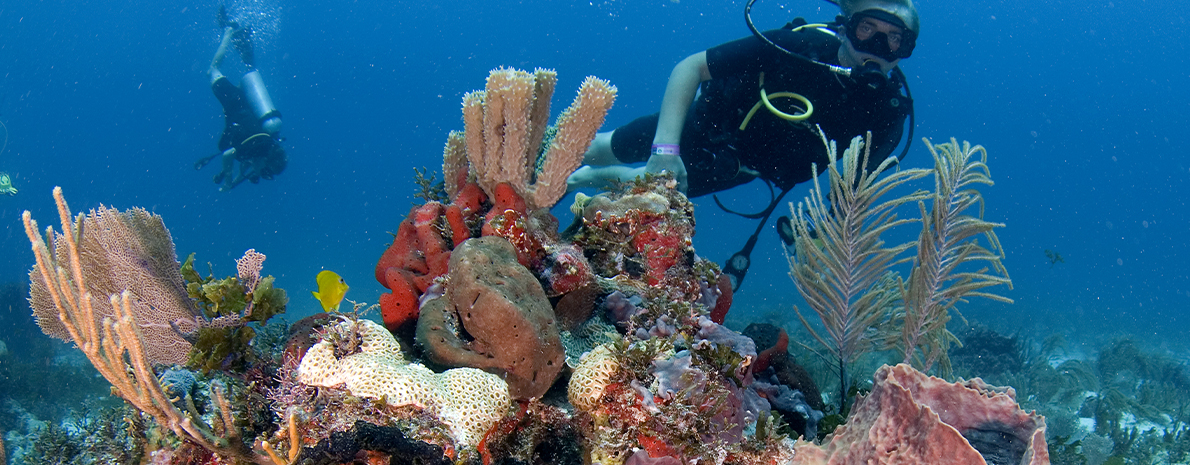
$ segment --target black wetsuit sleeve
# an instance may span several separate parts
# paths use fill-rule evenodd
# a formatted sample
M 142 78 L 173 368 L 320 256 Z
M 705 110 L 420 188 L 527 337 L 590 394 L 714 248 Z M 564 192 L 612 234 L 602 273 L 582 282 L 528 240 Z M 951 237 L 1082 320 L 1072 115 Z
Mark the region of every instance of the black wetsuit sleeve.
M 776 66 L 782 66 L 792 59 L 783 52 L 754 36 L 749 36 L 713 47 L 707 50 L 708 71 L 713 79 L 741 73 L 752 74 L 768 70 Z M 785 49 L 816 61 L 833 63 L 838 59 L 834 56 L 820 56 L 824 34 L 816 31 L 803 31 L 795 32 L 788 29 L 777 29 L 763 32 L 767 38 Z

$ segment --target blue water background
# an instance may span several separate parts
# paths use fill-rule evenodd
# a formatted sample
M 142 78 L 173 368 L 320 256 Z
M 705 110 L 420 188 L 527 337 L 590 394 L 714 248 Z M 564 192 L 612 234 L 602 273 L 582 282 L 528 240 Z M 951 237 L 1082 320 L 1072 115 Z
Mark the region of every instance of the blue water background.
M 0 10 L 0 120 L 8 126 L 8 144 L 0 155 L 0 170 L 11 174 L 20 194 L 0 199 L 0 282 L 22 281 L 33 260 L 19 217 L 27 209 L 44 225 L 57 223 L 50 189 L 61 185 L 74 211 L 105 205 L 146 208 L 165 218 L 181 258 L 193 251 L 219 275 L 234 274 L 234 260 L 251 247 L 268 255 L 264 270 L 291 294 L 290 321 L 319 310 L 310 292 L 319 269 L 337 270 L 352 287 L 347 298 L 374 303 L 381 290 L 372 269 L 414 200 L 413 167 L 439 167 L 447 131 L 461 129 L 460 100 L 464 92 L 481 88 L 489 70 L 500 66 L 557 68 L 559 78 L 553 112 L 566 107 L 584 76 L 596 75 L 618 85 L 619 95 L 605 130 L 657 110 L 672 65 L 691 53 L 746 35 L 742 3 L 705 0 L 412 2 L 263 0 L 238 4 L 261 12 L 256 58 L 285 121 L 290 167 L 276 179 L 219 193 L 211 180 L 216 168 L 194 171 L 193 161 L 213 152 L 222 126 L 221 108 L 209 90 L 206 69 L 219 38 L 214 19 L 217 2 L 5 1 Z M 1015 288 L 1002 291 L 1015 305 L 976 300 L 961 306 L 967 316 L 1000 330 L 1040 337 L 1055 331 L 1094 339 L 1129 333 L 1180 350 L 1190 333 L 1190 283 L 1188 279 L 1190 170 L 1185 135 L 1189 79 L 1187 9 L 1177 0 L 1011 2 L 1013 1 L 920 1 L 923 30 L 916 53 L 902 65 L 912 84 L 917 110 L 916 138 L 968 140 L 986 146 L 995 187 L 985 188 L 986 219 L 1008 224 L 999 233 Z M 732 322 L 783 314 L 800 302 L 771 224 L 756 247 L 753 266 L 733 308 Z M 719 211 L 708 196 L 698 202 L 697 252 L 720 263 L 744 242 L 754 225 Z M 752 16 L 761 29 L 778 27 L 796 15 L 827 21 L 838 11 L 826 2 L 760 0 Z M 767 191 L 757 183 L 722 195 L 733 208 L 758 211 L 767 201 Z M 929 153 L 918 139 L 904 165 L 931 168 Z M 223 70 L 233 78 L 243 72 L 232 53 Z M 1051 267 L 1045 249 L 1058 251 L 1066 261 Z M 808 184 L 795 189 L 789 199 L 804 197 Z M 566 219 L 568 198 L 554 210 Z

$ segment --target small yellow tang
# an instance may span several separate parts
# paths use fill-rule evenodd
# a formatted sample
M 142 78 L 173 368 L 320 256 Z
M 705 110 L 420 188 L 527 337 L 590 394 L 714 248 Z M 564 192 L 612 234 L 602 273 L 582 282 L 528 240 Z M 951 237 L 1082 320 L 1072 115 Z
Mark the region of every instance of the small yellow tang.
M 349 287 L 337 273 L 327 270 L 323 270 L 317 275 L 316 280 L 318 287 L 318 292 L 312 292 L 314 297 L 320 301 L 324 311 L 329 312 L 333 310 L 337 311 Z

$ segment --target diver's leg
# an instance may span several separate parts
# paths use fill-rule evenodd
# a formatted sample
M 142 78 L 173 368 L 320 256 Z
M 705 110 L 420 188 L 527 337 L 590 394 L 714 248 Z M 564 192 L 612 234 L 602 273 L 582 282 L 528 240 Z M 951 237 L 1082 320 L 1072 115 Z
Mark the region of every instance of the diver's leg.
M 633 167 L 625 165 L 595 166 L 586 165 L 581 167 L 569 176 L 567 180 L 567 192 L 582 188 L 608 189 L 615 182 L 629 182 L 645 174 L 645 167 Z
M 252 32 L 252 26 L 248 25 L 239 29 L 234 32 L 234 44 L 243 62 L 250 71 L 255 69 L 254 51 L 251 40 Z
M 230 183 L 234 171 L 235 153 L 235 148 L 230 148 L 222 152 L 222 165 L 221 170 L 212 180 L 217 184 Z
M 597 133 L 590 146 L 584 156 L 582 164 L 587 165 L 602 166 L 623 164 L 615 155 L 612 149 L 612 136 L 615 130 L 609 132 Z
M 231 179 L 220 188 L 220 192 L 226 192 L 234 188 L 249 178 L 242 171 L 240 175 L 234 177 L 234 179 Z M 244 169 L 241 167 L 241 171 Z
M 226 27 L 219 46 L 213 57 L 208 71 L 211 83 L 224 76 L 219 69 L 224 58 L 231 43 L 236 30 L 231 27 Z

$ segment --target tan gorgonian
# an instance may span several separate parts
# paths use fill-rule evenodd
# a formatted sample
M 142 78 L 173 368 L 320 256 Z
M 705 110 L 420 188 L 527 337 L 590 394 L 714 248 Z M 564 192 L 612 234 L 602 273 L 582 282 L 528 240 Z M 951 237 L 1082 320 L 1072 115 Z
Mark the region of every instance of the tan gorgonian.
M 795 234 L 795 255 L 790 258 L 790 275 L 799 291 L 824 324 L 825 336 L 816 331 L 795 305 L 794 310 L 810 334 L 829 351 L 840 369 L 840 399 L 847 398 L 847 367 L 861 355 L 874 350 L 898 349 L 906 361 L 925 371 L 937 363 L 944 377 L 951 371 L 947 351 L 958 340 L 946 328 L 951 309 L 969 297 L 984 297 L 1011 304 L 1012 300 L 983 290 L 989 286 L 1012 283 L 1001 261 L 1004 252 L 993 230 L 1004 225 L 983 220 L 983 198 L 974 186 L 991 184 L 984 147 L 956 142 L 933 145 L 926 141 L 936 163 L 933 170 L 916 169 L 884 172 L 898 160 L 890 157 L 868 172 L 870 149 L 859 136 L 840 157 L 834 144 L 822 136 L 832 160 L 828 167 L 830 192 L 825 196 L 817 180 L 805 204 L 791 207 Z M 918 202 L 922 227 L 917 241 L 888 246 L 880 239 L 882 233 L 916 220 L 898 218 L 894 210 L 910 202 Z M 935 192 L 918 191 L 886 200 L 881 198 L 900 185 L 932 173 L 935 177 Z M 908 281 L 901 279 L 892 268 L 913 259 Z M 966 265 L 984 261 L 992 266 L 969 272 Z M 902 257 L 903 253 L 916 246 L 916 257 Z M 978 236 L 986 237 L 990 248 L 979 245 Z
M 129 277 L 100 276 L 104 273 L 123 272 L 123 267 L 102 267 L 89 255 L 94 252 L 85 244 L 110 231 L 85 229 L 96 216 L 79 214 L 74 220 L 60 188 L 55 186 L 53 193 L 57 206 L 62 229 L 58 233 L 48 227 L 43 237 L 29 211 L 23 212 L 22 219 L 36 258 L 36 264 L 31 274 L 34 288 L 42 288 L 31 299 L 45 299 L 56 314 L 58 326 L 49 325 L 49 310 L 39 314 L 39 321 L 48 335 L 55 336 L 49 328 L 63 333 L 81 350 L 102 376 L 112 384 L 113 392 L 185 440 L 191 441 L 222 456 L 263 465 L 275 464 L 267 454 L 257 452 L 241 436 L 220 383 L 212 383 L 212 395 L 220 413 L 209 424 L 188 395 L 185 399 L 169 398 L 153 371 L 151 330 L 145 326 L 143 307 L 162 300 L 147 299 L 133 292 L 129 286 L 104 296 L 90 281 L 121 280 Z M 173 259 L 172 240 L 157 216 L 156 220 L 131 228 L 139 232 L 152 231 L 165 234 L 159 242 L 170 244 L 170 253 L 161 260 Z M 142 235 L 128 233 L 118 237 L 108 237 L 103 240 L 127 241 L 112 250 L 130 250 L 140 246 L 132 243 Z M 124 221 L 151 218 L 142 210 L 128 214 Z M 178 400 L 185 400 L 185 411 L 173 404 Z M 104 215 L 122 213 L 105 211 Z M 46 239 L 57 246 L 51 248 Z
M 901 329 L 900 340 L 894 345 L 903 353 L 903 361 L 924 371 L 930 369 L 936 361 L 942 373 L 950 374 L 950 363 L 947 353 L 951 342 L 958 341 L 946 328 L 950 310 L 968 297 L 981 297 L 1012 304 L 1012 299 L 982 291 L 987 287 L 1004 284 L 1012 288 L 1011 280 L 1001 261 L 1005 253 L 993 229 L 1004 225 L 983 220 L 984 206 L 982 195 L 974 188 L 978 185 L 993 185 L 986 162 L 988 154 L 983 147 L 965 142 L 961 145 L 952 137 L 950 142 L 934 145 L 924 139 L 935 160 L 935 186 L 931 209 L 927 212 L 925 202 L 919 202 L 922 219 L 922 228 L 917 245 L 917 254 L 908 282 L 901 284 L 904 306 L 898 317 Z M 985 261 L 993 271 L 986 267 L 975 271 L 967 271 L 962 265 Z M 990 248 L 979 245 L 979 236 L 987 238 Z
M 861 355 L 876 349 L 881 338 L 875 338 L 871 328 L 887 316 L 890 307 L 898 298 L 896 287 L 882 278 L 891 267 L 908 259 L 899 256 L 914 245 L 912 241 L 888 247 L 880 237 L 884 232 L 914 220 L 898 218 L 894 209 L 904 204 L 929 198 L 928 192 L 920 191 L 887 200 L 881 199 L 897 186 L 927 176 L 929 170 L 920 169 L 895 171 L 880 176 L 898 160 L 891 156 L 871 171 L 867 169 L 870 150 L 863 137 L 855 137 L 846 151 L 839 157 L 834 140 L 829 142 L 821 133 L 831 161 L 828 167 L 830 189 L 829 201 L 816 177 L 813 189 L 805 204 L 790 205 L 796 237 L 796 252 L 790 260 L 790 275 L 801 295 L 820 318 L 826 331 L 825 336 L 816 331 L 795 305 L 794 310 L 810 334 L 828 350 L 838 364 L 840 379 L 840 399 L 845 399 L 847 390 L 847 367 Z M 811 229 L 818 235 L 821 245 L 812 237 Z M 798 211 L 803 209 L 810 215 L 808 219 Z

